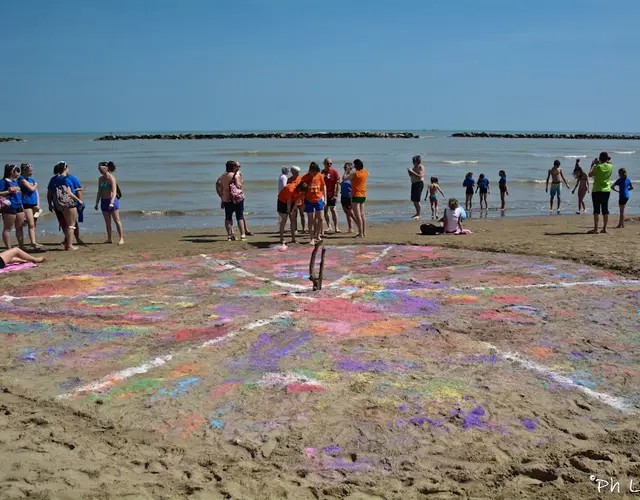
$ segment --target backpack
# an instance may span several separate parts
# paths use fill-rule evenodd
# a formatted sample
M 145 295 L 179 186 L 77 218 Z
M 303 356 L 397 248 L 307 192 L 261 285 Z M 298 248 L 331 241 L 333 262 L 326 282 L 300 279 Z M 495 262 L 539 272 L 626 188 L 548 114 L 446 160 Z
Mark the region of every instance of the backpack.
M 117 199 L 121 199 L 122 198 L 122 194 L 120 189 L 120 185 L 119 184 L 115 185 L 117 186 L 116 193 L 116 197 Z
M 59 211 L 63 211 L 65 207 L 66 208 L 72 208 L 75 204 L 74 200 L 70 197 L 69 187 L 65 184 L 55 186 L 53 193 L 53 200 L 55 208 Z
M 0 196 L 0 212 L 11 206 L 11 202 L 9 198 L 9 197 Z M 2 179 L 4 187 L 1 191 L 8 190 L 8 185 L 6 180 Z
M 232 181 L 229 186 L 230 192 L 230 196 L 233 203 L 236 204 L 240 203 L 244 201 L 244 195 L 242 190 L 237 186 L 236 181 L 235 174 Z

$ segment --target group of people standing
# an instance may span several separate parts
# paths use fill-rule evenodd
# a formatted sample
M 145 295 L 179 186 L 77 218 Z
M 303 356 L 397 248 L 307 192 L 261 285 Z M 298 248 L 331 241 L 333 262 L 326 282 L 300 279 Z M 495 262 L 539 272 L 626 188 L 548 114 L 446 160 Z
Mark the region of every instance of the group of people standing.
M 0 183 L 0 209 L 3 221 L 2 239 L 7 250 L 11 249 L 11 231 L 15 230 L 18 246 L 22 251 L 26 250 L 23 231 L 24 225 L 28 227 L 31 250 L 39 250 L 43 247 L 37 242 L 36 226 L 38 218 L 42 213 L 40 196 L 33 166 L 27 162 L 20 165 L 5 164 L 3 179 Z M 65 235 L 63 245 L 66 251 L 78 249 L 73 243 L 74 237 L 76 244 L 83 245 L 80 235 L 79 223 L 83 222 L 85 205 L 83 198 L 84 188 L 78 178 L 70 174 L 68 162 L 60 161 L 53 167 L 53 174 L 47 186 L 47 204 L 50 212 L 55 213 L 61 229 Z M 115 176 L 116 165 L 112 162 L 99 162 L 98 168 L 100 175 L 96 197 L 95 209 L 101 208 L 105 222 L 107 233 L 107 243 L 112 243 L 112 220 L 116 227 L 120 238 L 119 243 L 124 243 L 122 226 L 119 215 L 119 199 L 121 195 Z
M 324 237 L 326 223 L 326 232 L 340 233 L 337 205 L 339 199 L 347 220 L 348 233 L 352 233 L 354 224 L 358 230 L 356 238 L 366 238 L 366 222 L 365 207 L 367 192 L 366 186 L 369 173 L 364 167 L 364 163 L 359 159 L 344 164 L 342 175 L 335 169 L 331 158 L 324 158 L 322 170 L 316 162 L 311 162 L 307 173 L 300 176 L 300 166 L 284 167 L 278 182 L 277 212 L 280 218 L 280 236 L 281 244 L 285 245 L 284 236 L 286 224 L 290 220 L 291 242 L 296 243 L 298 215 L 301 219 L 301 233 L 309 232 L 311 245 Z
M 572 191 L 572 195 L 578 189 L 578 205 L 577 214 L 586 213 L 585 197 L 590 191 L 593 205 L 594 228 L 588 232 L 592 234 L 598 233 L 600 215 L 602 215 L 603 224 L 600 233 L 607 233 L 609 213 L 609 204 L 611 191 L 618 192 L 619 222 L 616 228 L 624 228 L 624 220 L 625 208 L 630 196 L 630 191 L 634 189 L 632 182 L 628 177 L 626 169 L 622 168 L 618 170 L 618 179 L 611 183 L 611 179 L 613 172 L 613 167 L 611 158 L 607 152 L 601 152 L 598 158 L 593 159 L 588 173 L 580 165 L 580 159 L 576 159 L 573 175 L 576 180 L 576 184 Z M 545 191 L 550 193 L 550 204 L 549 213 L 552 213 L 555 198 L 557 213 L 560 213 L 562 185 L 571 188 L 565 177 L 559 160 L 555 160 L 553 166 L 548 172 Z M 551 179 L 551 188 L 549 191 L 549 183 Z M 594 181 L 590 187 L 590 179 Z

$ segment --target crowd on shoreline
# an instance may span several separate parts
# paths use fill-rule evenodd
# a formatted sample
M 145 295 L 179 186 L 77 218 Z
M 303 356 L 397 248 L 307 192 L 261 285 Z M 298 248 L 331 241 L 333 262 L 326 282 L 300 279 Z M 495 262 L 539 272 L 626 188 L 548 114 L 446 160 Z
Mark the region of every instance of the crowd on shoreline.
M 338 207 L 338 198 L 350 233 L 357 227 L 355 238 L 365 238 L 367 227 L 366 211 L 368 171 L 360 159 L 344 163 L 342 175 L 334 168 L 332 158 L 325 158 L 322 170 L 316 162 L 311 162 L 307 173 L 301 175 L 300 166 L 284 167 L 279 179 L 276 208 L 279 218 L 280 243 L 285 246 L 284 232 L 288 221 L 290 225 L 291 242 L 296 244 L 298 235 L 307 233 L 312 246 L 323 239 L 326 232 L 340 233 Z M 41 250 L 36 233 L 37 219 L 43 211 L 32 164 L 24 163 L 19 166 L 12 164 L 5 165 L 3 178 L 0 182 L 0 209 L 3 221 L 2 239 L 7 252 L 0 254 L 0 268 L 10 262 L 26 261 L 37 262 L 42 260 L 26 253 L 23 230 L 27 227 L 32 250 Z M 588 172 L 584 171 L 577 159 L 573 172 L 576 183 L 571 194 L 578 190 L 578 213 L 586 213 L 585 198 L 590 191 L 593 204 L 594 228 L 588 233 L 607 232 L 609 213 L 609 199 L 612 190 L 619 193 L 618 202 L 620 217 L 617 228 L 624 228 L 624 210 L 633 187 L 625 169 L 618 169 L 618 179 L 611 184 L 613 166 L 609 154 L 603 151 L 592 163 Z M 479 195 L 480 212 L 487 210 L 491 184 L 487 175 L 481 172 L 476 182 L 472 171 L 464 177 L 465 203 L 464 209 L 455 198 L 449 198 L 441 218 L 439 196 L 445 196 L 436 176 L 430 177 L 424 201 L 429 200 L 432 219 L 438 219 L 443 225 L 421 224 L 422 234 L 470 234 L 461 224 L 473 208 L 474 195 Z M 65 237 L 62 244 L 66 250 L 76 250 L 73 240 L 82 245 L 79 223 L 83 222 L 85 206 L 83 194 L 85 189 L 77 178 L 70 173 L 68 164 L 63 161 L 56 164 L 47 187 L 47 202 L 49 210 L 55 213 Z M 228 161 L 224 172 L 215 183 L 225 214 L 225 227 L 229 241 L 236 240 L 232 221 L 235 214 L 241 241 L 250 236 L 244 213 L 243 178 L 239 161 Z M 104 217 L 108 243 L 112 243 L 112 222 L 116 226 L 120 246 L 125 242 L 119 214 L 120 189 L 114 174 L 117 166 L 112 162 L 98 162 L 99 174 L 95 210 L 100 209 Z M 410 198 L 416 210 L 413 220 L 422 217 L 422 195 L 425 190 L 425 168 L 419 155 L 412 157 L 412 167 L 407 169 L 411 181 Z M 554 201 L 560 214 L 562 184 L 571 189 L 559 162 L 555 160 L 548 172 L 545 189 L 550 195 L 549 213 L 553 212 Z M 500 211 L 506 211 L 508 193 L 506 170 L 499 170 Z M 15 230 L 18 248 L 13 250 L 11 243 L 11 230 Z M 600 230 L 600 215 L 604 224 Z

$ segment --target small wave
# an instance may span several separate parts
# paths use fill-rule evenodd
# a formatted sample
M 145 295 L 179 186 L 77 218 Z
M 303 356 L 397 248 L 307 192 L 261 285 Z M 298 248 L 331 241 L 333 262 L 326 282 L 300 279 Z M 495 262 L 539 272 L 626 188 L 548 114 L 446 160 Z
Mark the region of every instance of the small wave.
M 588 156 L 586 155 L 566 155 L 562 157 L 566 159 L 580 159 L 585 158 Z
M 434 138 L 436 137 L 432 135 L 428 135 L 422 136 L 422 135 L 418 137 L 421 139 L 425 139 Z
M 614 154 L 625 155 L 631 155 L 636 153 L 636 151 L 613 151 Z
M 546 180 L 531 179 L 526 179 L 524 180 L 519 180 L 509 181 L 511 182 L 529 184 L 545 184 L 546 182 Z
M 462 164 L 477 164 L 480 162 L 477 160 L 445 160 L 440 163 L 455 165 Z

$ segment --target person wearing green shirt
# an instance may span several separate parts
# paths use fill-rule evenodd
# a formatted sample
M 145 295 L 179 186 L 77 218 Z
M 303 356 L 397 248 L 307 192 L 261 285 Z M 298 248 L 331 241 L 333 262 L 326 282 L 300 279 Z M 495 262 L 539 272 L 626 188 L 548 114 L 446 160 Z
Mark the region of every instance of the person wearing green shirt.
M 613 170 L 610 157 L 607 152 L 601 152 L 598 159 L 594 159 L 588 176 L 593 178 L 592 193 L 592 199 L 594 210 L 594 228 L 587 233 L 594 234 L 598 233 L 599 219 L 600 213 L 602 213 L 603 219 L 603 225 L 601 233 L 607 233 L 608 216 L 609 214 L 608 204 L 611 191 L 610 180 Z

